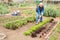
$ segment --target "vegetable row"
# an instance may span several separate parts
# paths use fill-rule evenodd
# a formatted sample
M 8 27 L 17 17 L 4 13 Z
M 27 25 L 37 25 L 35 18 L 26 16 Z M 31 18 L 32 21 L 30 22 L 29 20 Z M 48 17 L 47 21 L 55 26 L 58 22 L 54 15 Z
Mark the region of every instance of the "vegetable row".
M 51 20 L 52 19 L 48 18 L 47 19 L 39 24 L 34 26 L 24 33 L 26 35 L 30 35 L 31 34 L 40 28 Z
M 5 24 L 4 25 L 5 28 L 10 29 L 15 29 L 21 27 L 29 22 L 34 22 L 35 20 L 35 16 L 30 16 L 30 17 L 19 20 L 13 21 L 14 22 L 9 22 Z

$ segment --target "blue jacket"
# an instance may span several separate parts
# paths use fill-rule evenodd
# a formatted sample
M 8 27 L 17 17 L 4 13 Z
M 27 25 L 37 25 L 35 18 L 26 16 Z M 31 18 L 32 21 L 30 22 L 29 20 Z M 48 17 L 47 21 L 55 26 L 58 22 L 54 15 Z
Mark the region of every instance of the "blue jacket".
M 37 6 L 36 11 L 38 14 L 44 13 L 44 7 L 42 7 L 42 11 L 40 13 L 40 9 L 41 10 L 39 6 Z

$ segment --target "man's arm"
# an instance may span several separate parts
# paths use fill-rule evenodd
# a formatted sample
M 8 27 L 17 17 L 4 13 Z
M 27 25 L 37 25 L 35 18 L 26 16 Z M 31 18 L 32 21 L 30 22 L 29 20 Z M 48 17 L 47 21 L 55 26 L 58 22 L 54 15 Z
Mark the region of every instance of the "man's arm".
M 38 6 L 38 14 L 40 14 L 40 10 Z
M 41 13 L 42 13 L 43 16 L 44 12 L 44 6 Z

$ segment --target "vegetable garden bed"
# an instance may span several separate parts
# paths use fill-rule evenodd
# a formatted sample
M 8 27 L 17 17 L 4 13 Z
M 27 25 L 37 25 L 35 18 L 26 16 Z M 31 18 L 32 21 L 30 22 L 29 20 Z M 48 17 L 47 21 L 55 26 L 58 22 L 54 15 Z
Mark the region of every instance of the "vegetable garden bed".
M 20 27 L 30 22 L 34 22 L 35 20 L 35 16 L 29 16 L 31 17 L 20 19 L 22 20 L 18 20 L 11 22 L 9 22 L 5 24 L 4 23 L 4 27 L 8 29 L 14 29 L 15 31 L 15 29 Z
M 27 25 L 21 26 L 23 27 L 16 29 L 18 30 L 13 30 L 5 29 L 4 27 L 0 27 L 0 30 L 4 30 L 2 31 L 7 34 L 8 37 L 4 40 L 12 40 L 10 39 L 16 40 L 39 40 L 40 39 L 39 36 L 40 38 L 40 33 L 38 33 L 36 38 L 31 38 L 33 37 L 23 35 L 24 33 L 25 32 L 31 28 L 36 24 L 33 23 L 28 23 Z M 46 19 L 44 16 L 43 19 Z M 42 35 L 41 38 L 43 38 L 44 39 Z M 48 24 L 48 23 L 47 22 L 47 24 Z M 44 33 L 44 35 L 45 35 L 45 34 Z M 12 37 L 13 37 L 13 38 L 12 39 Z M 25 39 L 23 39 L 23 38 L 24 38 Z
M 29 35 L 33 32 L 37 30 L 37 29 L 42 27 L 44 25 L 50 21 L 50 18 L 47 19 L 41 23 L 37 25 L 33 26 L 33 28 L 32 28 L 23 34 L 28 35 Z
M 1 17 L 0 18 L 0 25 L 1 25 L 5 23 L 17 20 L 23 19 L 25 17 L 16 16 L 12 17 L 14 16 L 10 17 L 5 17 L 7 18 L 3 17 L 5 18 Z
M 27 35 L 30 35 L 32 37 L 38 37 L 43 38 L 47 36 L 47 35 L 54 27 L 57 23 L 58 22 L 54 21 L 54 19 L 48 19 L 50 20 L 46 20 L 40 24 L 39 25 L 38 27 L 37 25 L 32 28 L 23 34 Z M 38 33 L 38 36 L 37 35 Z

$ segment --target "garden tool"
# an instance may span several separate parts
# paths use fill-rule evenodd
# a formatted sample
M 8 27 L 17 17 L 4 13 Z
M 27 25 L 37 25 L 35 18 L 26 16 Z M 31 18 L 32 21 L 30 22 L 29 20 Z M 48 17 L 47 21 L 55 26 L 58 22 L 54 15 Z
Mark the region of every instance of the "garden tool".
M 42 15 L 39 15 L 38 20 L 38 24 L 40 21 L 40 17 L 41 19 Z

